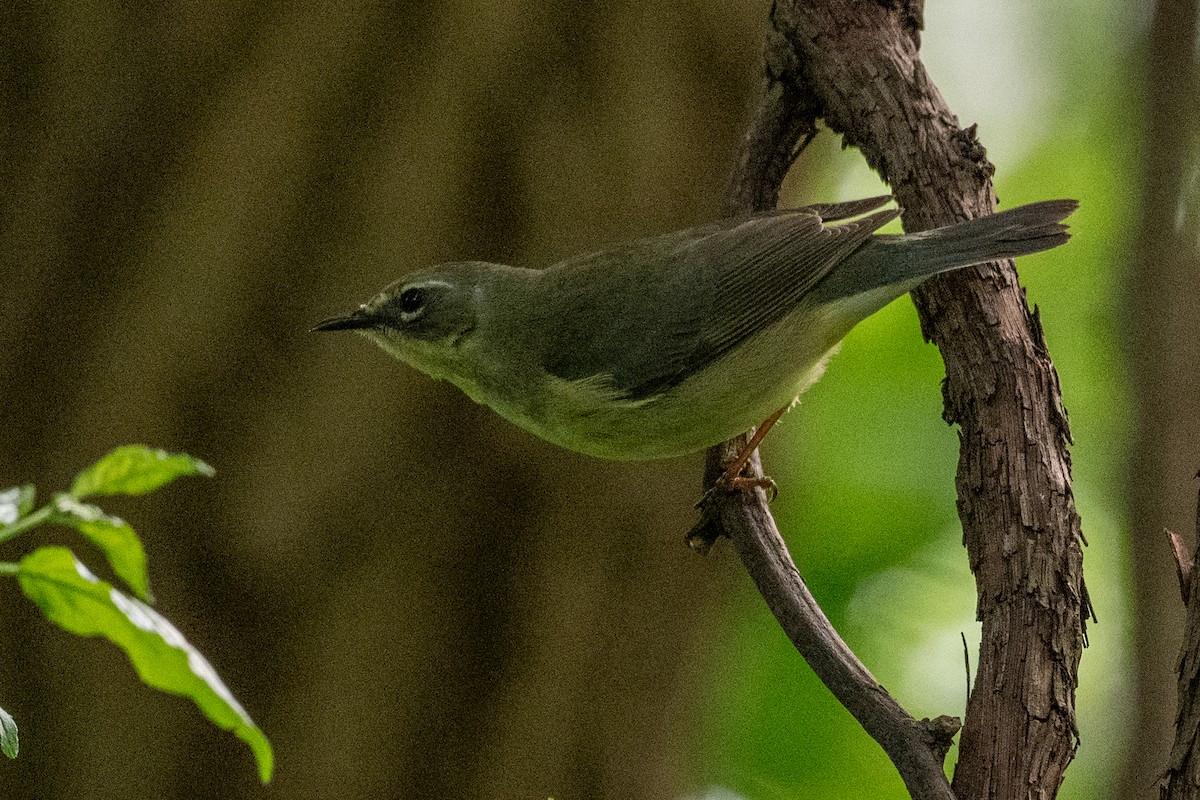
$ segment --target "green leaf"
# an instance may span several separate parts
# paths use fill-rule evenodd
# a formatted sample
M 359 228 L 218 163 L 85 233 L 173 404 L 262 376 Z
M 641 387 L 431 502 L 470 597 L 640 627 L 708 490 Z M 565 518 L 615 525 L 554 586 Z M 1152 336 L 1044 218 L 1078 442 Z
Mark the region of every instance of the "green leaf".
M 192 475 L 212 476 L 215 472 L 211 466 L 186 454 L 172 454 L 138 445 L 128 445 L 117 448 L 78 475 L 73 483 L 70 494 L 79 500 L 92 495 L 108 495 L 121 494 L 132 495 L 143 494 L 158 488 L 180 477 Z
M 35 498 L 35 487 L 31 485 L 25 485 L 0 491 L 0 526 L 11 525 L 32 510 Z
M 13 717 L 0 707 L 0 751 L 10 759 L 14 759 L 18 756 L 19 740 L 17 726 Z
M 58 495 L 55 499 L 56 514 L 53 521 L 72 527 L 99 547 L 116 575 L 130 587 L 137 596 L 148 602 L 152 602 L 148 579 L 147 559 L 142 543 L 133 528 L 121 518 L 105 514 L 101 509 L 93 505 L 80 503 L 69 495 Z
M 105 582 L 98 579 L 64 547 L 42 547 L 21 559 L 18 580 L 24 592 L 52 622 L 73 633 L 83 636 L 102 636 L 125 651 L 142 681 L 165 691 L 190 697 L 207 717 L 221 728 L 232 731 L 250 747 L 257 762 L 260 778 L 264 783 L 270 780 L 273 768 L 273 753 L 269 742 L 221 680 L 211 665 L 170 622 L 144 603 L 124 595 Z

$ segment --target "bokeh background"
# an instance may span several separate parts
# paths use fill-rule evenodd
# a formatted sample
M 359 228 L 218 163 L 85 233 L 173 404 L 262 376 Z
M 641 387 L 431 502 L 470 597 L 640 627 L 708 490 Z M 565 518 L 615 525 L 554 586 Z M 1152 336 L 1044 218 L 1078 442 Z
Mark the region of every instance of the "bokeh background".
M 676 2 L 246 2 L 16 2 L 0 9 L 0 486 L 34 481 L 46 496 L 107 449 L 133 441 L 191 453 L 215 465 L 218 475 L 109 505 L 145 537 L 158 606 L 210 659 L 276 747 L 276 780 L 263 788 L 242 744 L 208 725 L 188 702 L 144 688 L 116 648 L 53 629 L 10 583 L 0 590 L 0 703 L 21 725 L 21 757 L 0 765 L 0 794 L 8 798 L 757 798 L 904 797 L 890 764 L 791 649 L 726 546 L 702 559 L 682 545 L 699 487 L 701 456 L 640 465 L 607 463 L 552 448 L 351 336 L 308 335 L 311 323 L 353 307 L 397 276 L 437 261 L 477 258 L 537 266 L 599 245 L 714 219 L 759 85 L 767 3 Z M 928 2 L 923 50 L 929 70 L 964 125 L 975 122 L 995 164 L 1002 206 L 1066 195 L 1082 199 L 1070 247 L 1022 260 L 1019 270 L 1041 314 L 1073 423 L 1076 496 L 1088 541 L 1086 574 L 1098 615 L 1081 668 L 1079 755 L 1061 794 L 1066 798 L 1151 797 L 1173 717 L 1173 666 L 1183 617 L 1160 529 L 1191 531 L 1199 445 L 1196 392 L 1195 326 L 1159 342 L 1174 358 L 1157 360 L 1126 341 L 1195 309 L 1197 151 L 1188 203 L 1164 197 L 1168 214 L 1136 231 L 1158 143 L 1145 133 L 1154 69 L 1150 8 L 1121 2 Z M 940 358 L 920 337 L 912 303 L 904 298 L 858 327 L 821 382 L 765 443 L 765 463 L 782 488 L 774 509 L 803 574 L 838 628 L 888 688 L 916 715 L 962 714 L 966 689 L 962 636 L 975 656 L 974 590 L 953 505 L 957 434 L 940 420 Z M 791 205 L 880 193 L 857 153 L 824 132 L 792 171 L 782 202 Z M 1159 236 L 1180 238 L 1193 272 L 1155 283 L 1138 243 Z M 5 544 L 0 559 L 15 560 L 36 541 L 68 542 L 103 573 L 97 554 L 59 530 Z M 1146 375 L 1154 375 L 1158 418 L 1145 415 Z

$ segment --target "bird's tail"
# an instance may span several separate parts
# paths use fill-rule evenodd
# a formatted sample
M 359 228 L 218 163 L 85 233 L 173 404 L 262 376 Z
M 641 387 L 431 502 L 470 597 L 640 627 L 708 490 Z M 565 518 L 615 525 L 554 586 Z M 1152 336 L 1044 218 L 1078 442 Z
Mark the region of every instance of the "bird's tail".
M 1044 251 L 1065 243 L 1068 239 L 1067 226 L 1061 222 L 1078 208 L 1076 200 L 1053 200 L 1039 202 L 939 228 L 910 234 L 874 236 L 815 289 L 826 300 L 848 297 L 888 286 L 897 286 L 897 297 L 927 278 L 947 270 Z

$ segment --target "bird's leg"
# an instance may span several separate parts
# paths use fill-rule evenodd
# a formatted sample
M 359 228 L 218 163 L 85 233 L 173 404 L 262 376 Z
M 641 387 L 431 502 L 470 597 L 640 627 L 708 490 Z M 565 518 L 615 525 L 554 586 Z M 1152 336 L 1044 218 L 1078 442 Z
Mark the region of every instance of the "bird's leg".
M 766 476 L 755 477 L 743 476 L 741 472 L 760 443 L 768 432 L 790 406 L 784 406 L 773 413 L 758 427 L 746 445 L 734 460 L 726 467 L 725 471 L 715 484 L 713 488 L 720 488 L 726 491 L 733 491 L 754 488 L 763 488 L 768 492 L 769 498 L 773 499 L 777 491 L 774 481 Z
M 701 518 L 684 538 L 688 545 L 702 554 L 706 554 L 723 531 L 715 517 L 715 507 L 711 504 L 717 491 L 727 493 L 762 487 L 768 494 L 769 501 L 774 499 L 777 489 L 773 480 L 765 476 L 756 477 L 744 476 L 740 474 L 767 433 L 789 407 L 785 406 L 776 411 L 758 427 L 745 446 L 725 468 L 720 476 L 695 505 L 701 512 Z

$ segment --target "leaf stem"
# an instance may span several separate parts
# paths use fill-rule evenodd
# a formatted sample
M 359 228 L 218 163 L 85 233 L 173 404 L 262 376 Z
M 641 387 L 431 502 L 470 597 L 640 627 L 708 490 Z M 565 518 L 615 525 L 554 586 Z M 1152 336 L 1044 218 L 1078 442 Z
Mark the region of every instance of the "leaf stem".
M 54 504 L 49 504 L 7 526 L 0 528 L 0 542 L 6 541 L 29 529 L 48 521 L 56 511 Z

